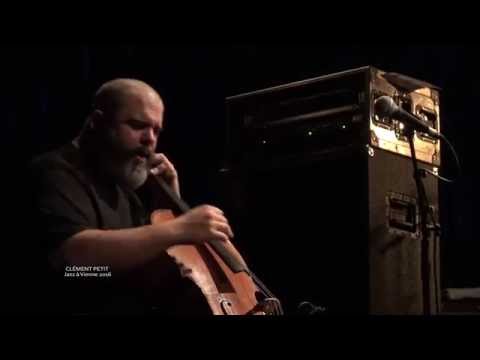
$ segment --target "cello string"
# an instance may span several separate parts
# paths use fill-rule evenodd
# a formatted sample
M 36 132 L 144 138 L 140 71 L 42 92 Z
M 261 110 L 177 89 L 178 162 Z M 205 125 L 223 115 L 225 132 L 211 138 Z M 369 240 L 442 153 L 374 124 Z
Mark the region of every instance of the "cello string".
M 246 268 L 243 270 L 251 277 L 254 282 L 266 296 L 267 300 L 272 302 L 276 305 L 274 307 L 276 312 L 281 315 L 283 311 L 281 304 L 279 300 L 263 283 L 250 269 Z M 174 194 L 173 190 L 161 179 L 155 176 L 153 176 L 157 183 L 176 206 L 181 213 L 186 213 L 192 208 L 180 198 Z M 229 256 L 226 257 L 229 259 L 223 258 L 229 263 L 231 263 L 227 260 L 231 260 L 232 263 L 236 261 Z M 222 252 L 224 256 L 227 253 Z
M 281 303 L 277 297 L 271 292 L 255 274 L 250 270 L 248 270 L 248 273 L 252 279 L 253 279 L 256 284 L 262 291 L 267 297 L 266 300 L 270 301 L 276 304 L 275 308 L 279 315 L 283 315 L 283 310 L 281 304 Z

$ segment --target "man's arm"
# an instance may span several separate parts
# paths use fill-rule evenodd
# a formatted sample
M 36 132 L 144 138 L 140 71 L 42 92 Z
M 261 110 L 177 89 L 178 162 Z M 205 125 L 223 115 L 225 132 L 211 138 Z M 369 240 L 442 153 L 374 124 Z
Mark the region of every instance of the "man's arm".
M 135 228 L 118 230 L 106 230 L 88 229 L 80 232 L 67 239 L 53 254 L 51 259 L 54 266 L 58 267 L 64 264 L 82 266 L 109 266 L 111 271 L 126 271 L 149 262 L 173 245 L 192 243 L 203 243 L 209 241 L 228 241 L 228 237 L 233 235 L 227 221 L 219 209 L 209 206 L 201 206 L 173 220 L 163 223 L 143 226 Z
M 178 244 L 201 243 L 208 241 L 228 241 L 228 236 L 234 236 L 221 210 L 208 206 L 198 207 L 175 219 L 161 223 L 134 228 L 117 230 L 104 230 L 99 228 L 92 203 L 84 186 L 69 172 L 63 169 L 53 168 L 48 165 L 33 167 L 31 176 L 35 185 L 32 195 L 32 215 L 42 239 L 46 239 L 44 246 L 48 251 L 51 264 L 59 270 L 65 265 L 109 266 L 113 272 L 133 269 L 152 260 L 171 246 Z
M 122 271 L 130 269 L 152 260 L 175 242 L 176 235 L 172 226 L 164 225 L 148 225 L 136 228 L 117 230 L 104 230 L 90 229 L 79 232 L 65 241 L 57 251 L 55 251 L 52 257 L 52 261 L 55 266 L 60 266 L 64 264 L 80 266 L 109 266 L 111 271 Z

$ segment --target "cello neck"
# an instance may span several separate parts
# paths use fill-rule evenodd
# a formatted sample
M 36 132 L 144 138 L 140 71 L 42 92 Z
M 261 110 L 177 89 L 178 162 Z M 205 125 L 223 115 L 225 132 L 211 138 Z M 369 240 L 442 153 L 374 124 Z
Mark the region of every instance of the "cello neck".
M 165 180 L 159 177 L 154 175 L 149 175 L 155 182 L 159 187 L 167 198 L 167 200 L 171 203 L 172 207 L 172 211 L 178 215 L 183 214 L 189 211 L 192 208 L 178 196 L 165 181 Z
M 273 303 L 273 307 L 277 315 L 283 314 L 283 312 L 281 304 L 275 296 L 260 280 L 253 272 L 251 272 L 243 260 L 240 254 L 236 255 L 238 253 L 231 243 L 227 243 L 219 241 L 213 241 L 208 243 L 233 273 L 237 273 L 244 272 L 249 276 L 260 291 L 268 298 L 267 300 Z M 167 200 L 171 203 L 173 212 L 179 214 L 183 214 L 189 211 L 192 208 L 178 196 L 162 178 L 153 175 L 151 176 L 167 198 Z
M 227 247 L 225 243 L 218 241 L 213 241 L 208 244 L 216 251 L 216 252 L 230 269 L 233 273 L 245 272 L 248 274 L 250 274 L 249 270 L 245 264 L 237 259 Z M 179 214 L 183 214 L 189 211 L 192 208 L 178 196 L 162 178 L 155 176 L 151 176 L 155 181 L 163 192 L 164 194 L 171 203 L 173 207 L 172 212 Z

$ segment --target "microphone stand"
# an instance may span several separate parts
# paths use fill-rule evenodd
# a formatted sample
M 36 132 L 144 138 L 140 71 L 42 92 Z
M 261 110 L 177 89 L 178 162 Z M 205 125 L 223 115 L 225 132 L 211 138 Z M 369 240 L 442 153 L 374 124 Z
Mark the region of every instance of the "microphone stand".
M 414 143 L 414 135 L 415 133 L 414 128 L 405 123 L 405 134 L 407 137 L 409 142 L 414 172 L 414 178 L 416 185 L 418 196 L 421 232 L 421 274 L 423 290 L 423 309 L 425 315 L 431 315 L 430 271 L 429 256 L 429 231 L 427 221 L 427 215 L 429 210 L 429 206 L 425 188 L 422 180 L 425 176 L 425 172 L 418 168 L 418 161 L 416 155 Z

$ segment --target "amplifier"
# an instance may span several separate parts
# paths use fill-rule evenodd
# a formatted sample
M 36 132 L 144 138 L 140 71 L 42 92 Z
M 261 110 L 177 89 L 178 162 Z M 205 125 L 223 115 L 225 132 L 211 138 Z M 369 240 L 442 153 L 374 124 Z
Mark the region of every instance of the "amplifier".
M 329 314 L 434 314 L 440 312 L 440 257 L 438 233 L 430 233 L 427 247 L 423 247 L 419 221 L 419 207 L 409 145 L 405 137 L 403 124 L 396 118 L 381 118 L 375 113 L 374 100 L 383 95 L 391 96 L 399 106 L 415 114 L 431 127 L 440 131 L 439 89 L 432 85 L 397 73 L 387 73 L 371 66 L 352 70 L 239 95 L 227 98 L 229 172 L 224 173 L 225 208 L 235 228 L 237 242 L 253 271 L 258 272 L 283 303 L 287 313 L 295 312 L 299 304 L 306 301 L 322 307 Z M 414 142 L 417 156 L 423 167 L 433 172 L 440 166 L 440 146 L 439 141 L 416 131 Z M 434 215 L 429 227 L 438 223 L 438 180 L 430 176 L 425 179 L 426 192 Z
M 381 117 L 374 111 L 374 103 L 377 98 L 384 95 L 391 96 L 400 107 L 416 115 L 432 128 L 440 131 L 440 108 L 438 87 L 402 74 L 387 72 L 369 66 L 242 94 L 227 98 L 228 138 L 231 166 L 242 164 L 263 166 L 265 161 L 273 164 L 303 157 L 321 155 L 326 152 L 334 151 L 338 148 L 359 144 L 378 148 L 407 157 L 411 156 L 408 141 L 404 133 L 404 124 L 396 119 Z M 416 132 L 414 140 L 417 157 L 420 161 L 440 166 L 440 146 L 439 141 L 422 132 Z

